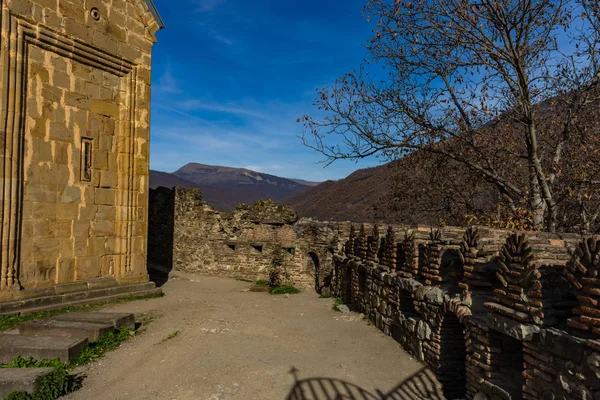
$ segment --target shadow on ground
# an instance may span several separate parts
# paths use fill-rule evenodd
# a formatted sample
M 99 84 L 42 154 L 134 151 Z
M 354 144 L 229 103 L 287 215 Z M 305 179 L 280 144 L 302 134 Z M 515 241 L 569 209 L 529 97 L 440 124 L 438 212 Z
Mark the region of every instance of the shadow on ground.
M 296 375 L 297 371 L 294 367 L 291 372 L 294 376 L 296 382 L 286 398 L 288 400 L 417 400 L 421 399 L 444 400 L 446 399 L 443 394 L 442 386 L 437 380 L 432 371 L 427 368 L 423 368 L 408 378 L 399 383 L 394 389 L 387 393 L 377 390 L 375 394 L 354 384 L 339 379 L 323 378 L 313 378 L 298 380 Z

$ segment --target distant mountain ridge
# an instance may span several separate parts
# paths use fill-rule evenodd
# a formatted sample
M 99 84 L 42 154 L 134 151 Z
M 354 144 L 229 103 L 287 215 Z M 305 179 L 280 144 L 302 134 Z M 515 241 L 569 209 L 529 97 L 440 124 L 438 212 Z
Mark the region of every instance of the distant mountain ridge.
M 346 220 L 355 221 L 386 221 L 395 222 L 396 216 L 389 206 L 389 200 L 392 196 L 393 187 L 390 178 L 390 170 L 391 164 L 385 164 L 379 166 L 357 170 L 345 178 L 335 181 L 327 181 L 291 196 L 283 200 L 283 204 L 292 206 L 301 217 L 307 217 L 325 220 L 342 221 Z
M 172 173 L 150 170 L 150 187 L 155 188 L 161 186 L 169 187 L 178 186 L 189 188 L 200 188 L 205 201 L 217 209 L 225 211 L 232 211 L 238 203 L 243 203 L 253 204 L 256 200 L 271 199 L 277 202 L 314 186 L 318 185 L 318 183 L 303 180 L 284 178 L 269 174 L 253 171 L 249 169 L 207 165 L 196 163 L 189 163 Z

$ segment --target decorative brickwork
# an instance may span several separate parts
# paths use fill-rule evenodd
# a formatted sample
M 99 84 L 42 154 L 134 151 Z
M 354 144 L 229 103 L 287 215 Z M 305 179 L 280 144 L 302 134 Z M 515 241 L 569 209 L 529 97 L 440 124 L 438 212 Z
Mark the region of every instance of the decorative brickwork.
M 408 235 L 395 248 L 417 248 L 419 241 L 423 250 L 420 264 L 411 278 L 404 278 L 408 270 L 390 268 L 389 255 L 391 246 L 388 240 L 381 265 L 356 255 L 342 255 L 335 258 L 335 271 L 341 275 L 332 291 L 335 295 L 342 293 L 345 302 L 356 311 L 363 312 L 383 332 L 395 338 L 407 351 L 430 366 L 443 386 L 446 397 L 452 399 L 567 399 L 600 398 L 600 339 L 590 319 L 598 309 L 593 296 L 599 248 L 597 238 L 582 240 L 575 235 L 554 235 L 539 233 L 517 233 L 472 226 L 456 238 L 455 228 L 447 228 L 454 238 L 446 240 L 446 231 L 442 230 L 442 240 L 422 242 Z M 578 329 L 565 332 L 567 318 L 575 298 L 573 292 L 577 293 L 579 318 L 569 318 L 569 325 Z M 590 323 L 582 338 L 577 336 L 582 323 Z M 453 280 L 461 280 L 459 290 L 454 290 L 448 284 Z M 399 228 L 387 227 L 388 237 L 394 237 Z

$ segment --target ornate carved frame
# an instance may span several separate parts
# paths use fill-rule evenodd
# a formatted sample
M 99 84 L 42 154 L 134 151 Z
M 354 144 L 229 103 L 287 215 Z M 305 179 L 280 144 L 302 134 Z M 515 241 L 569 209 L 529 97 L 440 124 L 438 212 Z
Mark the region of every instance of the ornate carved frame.
M 127 165 L 120 165 L 120 172 L 126 171 L 126 178 L 119 178 L 117 203 L 118 209 L 116 232 L 126 232 L 126 236 L 121 238 L 120 254 L 115 273 L 117 277 L 126 275 L 132 271 L 131 264 L 133 222 L 138 218 L 136 213 L 138 198 L 135 194 L 135 142 L 136 132 L 135 113 L 137 105 L 137 65 L 131 61 L 115 55 L 77 39 L 70 38 L 55 30 L 38 24 L 8 10 L 4 0 L 0 1 L 0 39 L 0 88 L 4 89 L 0 98 L 0 147 L 3 154 L 3 160 L 0 165 L 2 205 L 0 215 L 0 291 L 13 290 L 20 290 L 19 276 L 22 233 L 24 177 L 23 155 L 24 149 L 27 89 L 28 52 L 29 46 L 35 46 L 81 63 L 113 74 L 121 78 L 121 85 L 128 93 L 126 104 L 119 107 L 122 113 L 124 109 L 128 114 L 125 126 L 118 134 L 129 137 L 127 144 Z

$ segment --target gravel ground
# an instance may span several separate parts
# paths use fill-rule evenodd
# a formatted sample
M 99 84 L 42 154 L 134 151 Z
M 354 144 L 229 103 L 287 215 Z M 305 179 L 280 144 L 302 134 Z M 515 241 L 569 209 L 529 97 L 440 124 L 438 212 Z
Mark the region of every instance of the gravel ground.
M 101 359 L 75 371 L 86 376 L 82 388 L 66 398 L 74 400 L 79 399 L 109 400 L 130 399 L 293 399 L 377 398 L 378 389 L 385 394 L 424 368 L 391 338 L 384 335 L 358 314 L 332 311 L 333 299 L 321 299 L 313 292 L 274 296 L 264 293 L 246 292 L 251 284 L 223 278 L 190 276 L 170 280 L 163 287 L 165 298 L 127 303 L 103 310 L 143 314 L 154 319 L 143 327 L 144 331 Z M 401 398 L 417 398 L 410 395 Z

